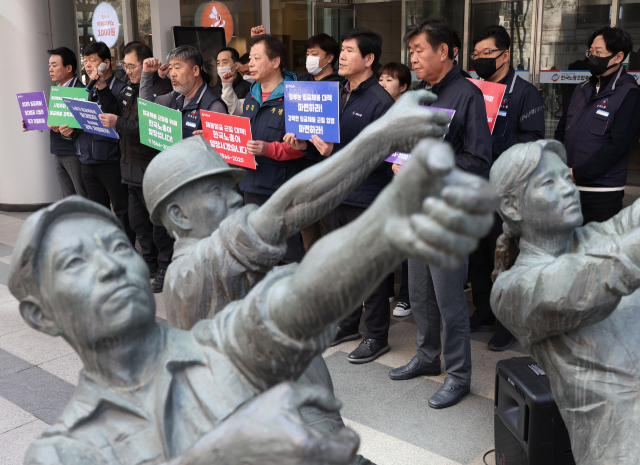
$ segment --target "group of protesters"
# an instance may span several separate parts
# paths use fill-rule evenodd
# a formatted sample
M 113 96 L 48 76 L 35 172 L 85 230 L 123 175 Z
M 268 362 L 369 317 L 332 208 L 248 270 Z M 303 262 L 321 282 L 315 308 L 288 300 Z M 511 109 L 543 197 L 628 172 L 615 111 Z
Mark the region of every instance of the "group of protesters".
M 102 42 L 94 42 L 83 49 L 84 71 L 95 84 L 87 98 L 102 107 L 101 123 L 119 133 L 119 140 L 64 126 L 51 128 L 51 152 L 56 156 L 58 177 L 64 196 L 78 194 L 115 211 L 132 243 L 138 241 L 141 254 L 150 269 L 153 292 L 162 292 L 165 274 L 173 255 L 174 240 L 163 227 L 151 223 L 141 187 L 146 168 L 159 151 L 140 142 L 137 97 L 182 112 L 182 139 L 203 134 L 200 110 L 250 118 L 252 139 L 246 146 L 258 165 L 236 186 L 246 204 L 263 205 L 285 182 L 303 170 L 338 152 L 412 88 L 427 89 L 438 97 L 430 106 L 454 111 L 445 140 L 453 147 L 457 168 L 488 178 L 492 163 L 514 144 L 545 139 L 545 114 L 539 90 L 511 68 L 511 38 L 503 26 L 488 26 L 472 41 L 471 64 L 480 79 L 506 86 L 492 132 L 489 127 L 483 94 L 457 62 L 461 46 L 457 33 L 444 21 L 429 18 L 409 28 L 404 38 L 410 52 L 410 68 L 400 63 L 380 63 L 382 36 L 368 29 L 354 28 L 342 36 L 340 43 L 323 32 L 306 41 L 306 74 L 298 76 L 287 70 L 287 50 L 280 39 L 255 26 L 244 57 L 228 46 L 217 53 L 217 80 L 204 72 L 202 54 L 192 46 L 178 46 L 163 60 L 154 57 L 150 47 L 134 41 L 124 47 L 125 82 L 115 77 L 110 49 Z M 333 345 L 362 339 L 358 347 L 347 356 L 350 363 L 368 363 L 390 351 L 389 334 L 391 315 L 404 318 L 412 314 L 418 327 L 416 354 L 405 366 L 389 371 L 392 380 L 441 375 L 441 355 L 448 373 L 443 386 L 429 401 L 431 408 L 448 408 L 469 393 L 472 375 L 470 332 L 495 332 L 487 347 L 500 351 L 510 348 L 516 339 L 495 319 L 490 304 L 496 242 L 502 231 L 502 221 L 496 213 L 493 230 L 457 270 L 447 271 L 410 259 L 402 265 L 400 292 L 396 299 L 393 276 L 381 283 L 349 317 L 341 321 Z M 621 210 L 632 143 L 640 125 L 640 93 L 636 81 L 622 66 L 633 46 L 630 36 L 620 28 L 600 27 L 589 36 L 586 53 L 591 78 L 576 87 L 553 136 L 566 146 L 572 179 L 580 191 L 585 222 L 607 220 Z M 325 142 L 318 134 L 304 141 L 285 131 L 284 83 L 290 81 L 336 81 L 340 90 L 340 143 Z M 298 263 L 318 238 L 357 219 L 403 167 L 384 161 L 327 217 L 288 239 L 283 263 Z M 77 76 L 78 60 L 70 48 L 50 49 L 49 71 L 52 81 L 60 86 L 85 87 Z M 465 288 L 471 292 L 475 311 L 470 318 Z M 363 312 L 365 332 L 359 330 Z

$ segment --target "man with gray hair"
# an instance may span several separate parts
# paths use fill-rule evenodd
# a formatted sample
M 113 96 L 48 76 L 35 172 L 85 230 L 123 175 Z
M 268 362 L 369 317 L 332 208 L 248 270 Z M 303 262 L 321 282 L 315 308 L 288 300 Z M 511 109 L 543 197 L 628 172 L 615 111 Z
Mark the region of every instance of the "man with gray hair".
M 143 63 L 143 71 L 140 86 L 140 98 L 182 112 L 182 137 L 185 139 L 194 135 L 202 134 L 202 128 L 200 110 L 227 114 L 227 106 L 208 83 L 210 80 L 203 68 L 203 59 L 199 51 L 193 46 L 185 45 L 173 49 L 167 58 L 168 63 L 163 64 L 158 58 L 146 58 Z M 174 90 L 168 94 L 156 97 L 153 93 L 153 76 L 156 71 L 163 79 L 168 73 Z

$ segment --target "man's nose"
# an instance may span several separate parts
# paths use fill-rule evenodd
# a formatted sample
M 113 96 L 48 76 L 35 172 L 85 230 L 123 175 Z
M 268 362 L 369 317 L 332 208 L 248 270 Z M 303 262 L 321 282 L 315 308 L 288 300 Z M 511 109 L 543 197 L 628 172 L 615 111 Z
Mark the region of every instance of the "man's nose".
M 103 282 L 108 281 L 116 278 L 125 273 L 125 267 L 121 263 L 107 252 L 101 249 L 100 249 L 95 252 L 100 264 L 100 269 L 98 273 L 98 281 Z

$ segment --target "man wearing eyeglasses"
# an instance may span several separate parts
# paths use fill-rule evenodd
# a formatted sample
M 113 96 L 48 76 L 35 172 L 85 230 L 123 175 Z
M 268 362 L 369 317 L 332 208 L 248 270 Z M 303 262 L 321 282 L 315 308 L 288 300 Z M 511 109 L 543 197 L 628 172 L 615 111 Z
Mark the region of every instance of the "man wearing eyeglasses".
M 591 34 L 586 53 L 588 67 L 592 76 L 585 82 L 577 86 L 560 120 L 554 137 L 565 145 L 567 152 L 567 162 L 579 191 L 584 223 L 606 221 L 621 211 L 631 152 L 631 146 L 640 126 L 640 93 L 635 78 L 628 74 L 622 64 L 633 48 L 632 40 L 626 32 L 618 28 L 600 27 Z
M 147 166 L 159 151 L 142 144 L 139 135 L 138 106 L 137 102 L 142 72 L 142 65 L 144 60 L 153 56 L 151 48 L 139 42 L 130 42 L 124 49 L 124 68 L 131 83 L 120 93 L 119 98 L 112 96 L 113 100 L 106 104 L 112 107 L 116 105 L 119 110 L 119 115 L 108 113 L 100 116 L 101 122 L 107 127 L 114 128 L 119 133 L 122 156 L 120 163 L 121 167 L 122 181 L 128 186 L 128 210 L 129 222 L 140 244 L 142 256 L 150 270 L 151 277 L 155 279 L 151 286 L 154 293 L 162 292 L 165 271 L 170 263 L 173 252 L 173 240 L 162 226 L 155 226 L 151 223 L 142 190 L 142 181 Z M 167 70 L 153 74 L 153 96 L 168 94 L 172 89 L 170 80 L 166 79 Z
M 487 81 L 507 85 L 505 90 L 492 134 L 492 161 L 496 160 L 504 151 L 516 144 L 536 141 L 545 137 L 545 122 L 543 110 L 543 102 L 537 88 L 524 79 L 518 78 L 516 72 L 510 65 L 510 36 L 504 27 L 494 25 L 486 28 L 473 40 L 474 49 L 471 55 L 474 69 L 480 78 Z M 511 347 L 517 340 L 494 316 L 490 304 L 490 297 L 493 284 L 491 277 L 494 267 L 494 257 L 497 239 L 502 233 L 502 220 L 496 212 L 492 231 L 481 240 L 478 247 L 469 257 L 469 274 L 475 311 L 470 320 L 470 332 L 489 332 L 496 331 L 488 343 L 488 348 L 497 351 L 504 351 Z M 489 170 L 485 174 L 488 179 Z

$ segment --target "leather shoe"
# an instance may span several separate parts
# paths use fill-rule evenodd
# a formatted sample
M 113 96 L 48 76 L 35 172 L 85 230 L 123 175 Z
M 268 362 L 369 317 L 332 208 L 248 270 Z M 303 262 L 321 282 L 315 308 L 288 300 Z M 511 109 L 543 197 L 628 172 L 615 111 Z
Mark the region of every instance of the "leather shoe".
M 336 336 L 330 346 L 332 347 L 342 343 L 359 339 L 361 336 L 359 332 L 353 333 L 348 332 L 342 329 L 343 328 L 338 328 Z
M 441 366 L 429 366 L 420 364 L 418 357 L 414 356 L 408 364 L 390 371 L 389 374 L 390 378 L 394 380 L 408 380 L 420 376 L 437 376 L 441 374 Z
M 488 343 L 488 349 L 495 351 L 505 351 L 515 344 L 516 339 L 504 326 L 500 326 L 495 333 Z
M 431 408 L 440 409 L 450 407 L 456 404 L 465 396 L 469 394 L 470 390 L 470 386 L 460 386 L 456 381 L 451 378 L 447 377 L 444 382 L 443 386 L 428 400 L 428 404 Z
M 348 362 L 356 364 L 361 364 L 370 362 L 382 355 L 390 351 L 390 347 L 388 344 L 387 340 L 378 340 L 369 338 L 365 338 L 355 350 L 348 355 Z

